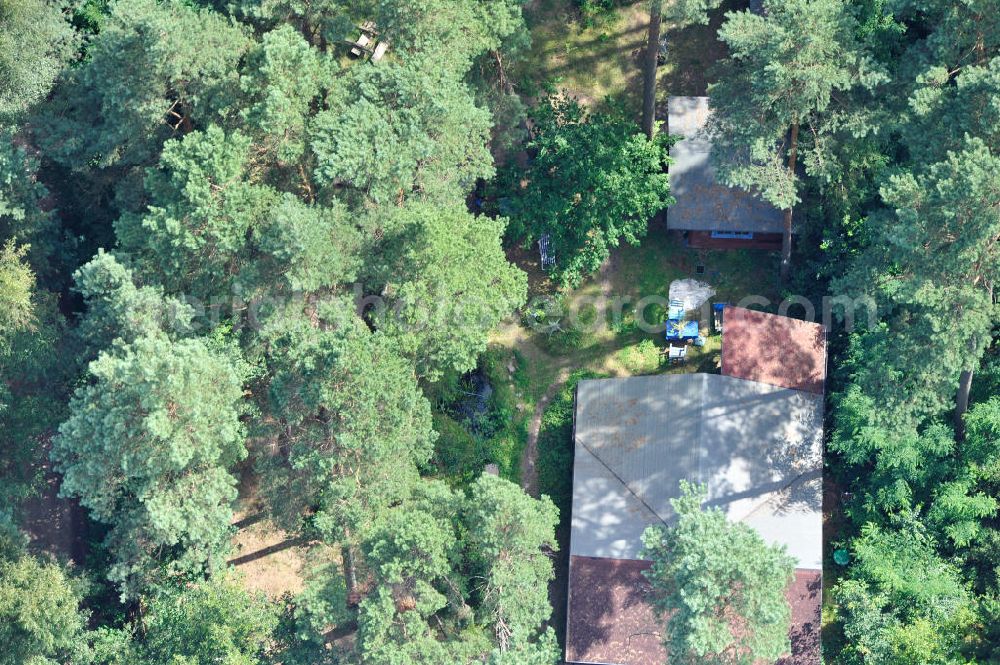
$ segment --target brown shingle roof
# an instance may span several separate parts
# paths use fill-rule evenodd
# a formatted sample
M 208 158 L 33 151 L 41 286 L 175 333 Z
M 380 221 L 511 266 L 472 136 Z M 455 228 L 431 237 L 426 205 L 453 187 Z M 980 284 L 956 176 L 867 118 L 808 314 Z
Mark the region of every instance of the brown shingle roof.
M 612 665 L 651 665 L 667 663 L 667 654 L 662 642 L 662 622 L 645 599 L 651 587 L 642 573 L 651 565 L 647 561 L 571 556 L 566 645 L 566 661 L 572 663 L 592 663 Z M 821 594 L 821 571 L 798 569 L 786 593 L 793 613 L 790 633 L 793 654 L 779 660 L 777 665 L 817 665 L 821 663 L 819 642 Z
M 824 327 L 819 324 L 727 305 L 725 310 L 722 350 L 722 374 L 734 377 L 817 394 L 823 394 L 826 375 L 826 341 Z

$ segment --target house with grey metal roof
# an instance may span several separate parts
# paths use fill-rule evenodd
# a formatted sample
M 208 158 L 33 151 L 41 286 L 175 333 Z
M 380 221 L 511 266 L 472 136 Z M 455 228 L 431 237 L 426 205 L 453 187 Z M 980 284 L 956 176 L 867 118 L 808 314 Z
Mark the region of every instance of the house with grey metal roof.
M 668 99 L 667 131 L 683 138 L 670 148 L 669 178 L 671 193 L 677 201 L 666 210 L 667 229 L 685 232 L 690 245 L 702 247 L 727 247 L 740 246 L 763 247 L 780 246 L 783 227 L 783 213 L 755 195 L 740 189 L 728 187 L 717 182 L 714 169 L 710 163 L 712 144 L 706 132 L 710 112 L 709 97 L 685 97 L 673 96 Z
M 577 389 L 566 647 L 567 662 L 635 665 L 665 662 L 660 622 L 643 597 L 649 588 L 641 572 L 649 565 L 640 557 L 641 535 L 648 525 L 670 524 L 674 517 L 670 500 L 678 496 L 681 479 L 705 484 L 708 490 L 707 505 L 720 507 L 730 519 L 751 525 L 767 541 L 784 545 L 797 562 L 796 579 L 787 592 L 793 615 L 792 637 L 793 653 L 782 663 L 817 664 L 822 554 L 822 463 L 823 395 L 732 376 L 712 374 L 676 374 L 581 381 Z

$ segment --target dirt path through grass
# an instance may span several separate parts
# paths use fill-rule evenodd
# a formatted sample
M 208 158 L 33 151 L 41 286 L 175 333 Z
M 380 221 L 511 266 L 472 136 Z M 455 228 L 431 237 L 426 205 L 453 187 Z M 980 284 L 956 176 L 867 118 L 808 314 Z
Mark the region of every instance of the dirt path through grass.
M 543 396 L 539 399 L 534 411 L 529 425 L 527 441 L 521 462 L 521 486 L 527 493 L 535 498 L 539 497 L 537 466 L 538 450 L 537 446 L 542 418 L 545 410 L 551 400 L 562 388 L 570 375 L 570 368 L 566 366 L 560 369 L 555 382 L 550 385 Z
M 550 356 L 533 344 L 530 339 L 524 339 L 520 348 L 521 352 L 525 352 L 527 346 L 531 346 L 534 352 L 526 354 L 546 356 L 550 362 L 557 363 L 558 369 L 555 378 L 537 402 L 529 424 L 527 440 L 521 462 L 521 486 L 530 495 L 537 498 L 539 494 L 537 468 L 538 449 L 537 444 L 544 411 L 553 397 L 562 389 L 569 377 L 573 368 L 573 357 L 566 357 L 557 359 Z M 612 276 L 618 265 L 617 254 L 612 254 L 611 258 L 602 265 L 598 275 L 598 285 L 600 293 L 605 302 L 609 301 L 613 294 Z M 603 311 L 603 302 L 600 307 Z

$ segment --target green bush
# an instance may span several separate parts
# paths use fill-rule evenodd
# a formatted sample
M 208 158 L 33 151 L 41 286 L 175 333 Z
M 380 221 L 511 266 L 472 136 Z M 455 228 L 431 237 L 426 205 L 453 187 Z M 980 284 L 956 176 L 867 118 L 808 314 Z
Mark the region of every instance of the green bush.
M 590 27 L 607 18 L 614 12 L 619 3 L 614 0 L 575 0 L 581 14 L 584 25 Z
M 623 312 L 620 318 L 615 317 L 609 323 L 609 328 L 615 335 L 623 337 L 630 337 L 636 334 L 638 327 L 634 317 L 631 312 Z
M 600 378 L 602 375 L 587 371 L 579 371 L 572 374 L 563 388 L 553 399 L 543 413 L 538 441 L 538 459 L 537 464 L 539 488 L 540 493 L 548 495 L 560 510 L 560 521 L 565 524 L 569 519 L 572 497 L 572 470 L 574 449 L 573 436 L 573 421 L 576 385 L 583 379 Z
M 515 370 L 513 377 L 513 383 L 521 394 L 527 394 L 531 389 L 532 383 L 530 374 L 526 370 L 526 361 L 520 351 L 514 350 L 513 355 Z
M 523 425 L 513 425 L 507 429 L 483 441 L 483 456 L 489 462 L 498 466 L 500 476 L 515 483 L 520 482 L 520 472 L 519 463 L 523 452 L 526 435 Z
M 458 482 L 469 482 L 481 473 L 485 464 L 479 442 L 463 425 L 449 415 L 439 412 L 433 414 L 434 429 L 439 435 L 435 445 L 433 463 L 438 472 Z
M 424 391 L 429 401 L 437 408 L 442 409 L 460 400 L 463 396 L 462 389 L 463 373 L 452 370 L 444 372 L 442 376 L 436 381 L 425 385 Z
M 515 482 L 519 481 L 519 463 L 526 441 L 525 423 L 517 417 L 517 399 L 508 370 L 506 353 L 498 349 L 492 349 L 481 355 L 479 367 L 493 389 L 484 412 L 463 423 L 443 410 L 433 413 L 434 427 L 439 434 L 432 463 L 436 471 L 452 482 L 462 484 L 470 482 L 479 476 L 487 464 L 496 464 L 502 477 Z M 522 362 L 515 356 L 519 366 Z
M 515 482 L 519 480 L 519 463 L 526 441 L 527 435 L 523 423 L 516 419 L 518 400 L 513 387 L 507 366 L 507 356 L 499 349 L 491 349 L 482 355 L 480 365 L 493 389 L 487 411 L 482 417 L 485 422 L 480 430 L 483 436 L 482 454 L 486 462 L 497 464 L 502 477 Z M 520 366 L 520 359 L 515 357 L 516 364 Z M 515 371 L 515 382 L 519 372 Z
M 550 334 L 543 334 L 540 338 L 542 347 L 548 352 L 555 355 L 566 355 L 589 345 L 592 341 L 592 336 L 577 328 L 568 328 L 570 329 L 556 331 Z

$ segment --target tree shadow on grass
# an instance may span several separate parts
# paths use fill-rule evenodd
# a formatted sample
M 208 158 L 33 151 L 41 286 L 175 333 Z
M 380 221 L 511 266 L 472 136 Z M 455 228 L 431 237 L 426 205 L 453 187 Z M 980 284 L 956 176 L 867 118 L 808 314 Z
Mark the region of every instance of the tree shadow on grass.
M 307 537 L 295 537 L 266 547 L 251 553 L 234 558 L 227 562 L 227 565 L 238 566 L 255 561 L 275 553 L 295 547 L 307 545 L 310 541 Z

